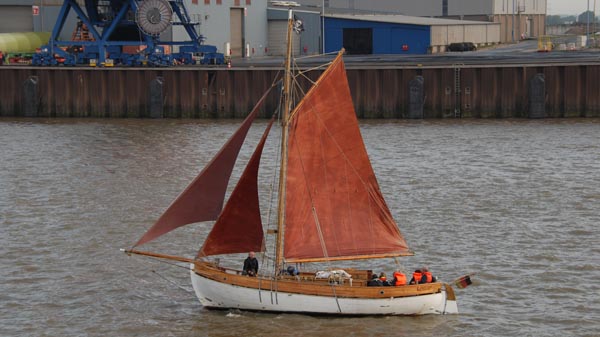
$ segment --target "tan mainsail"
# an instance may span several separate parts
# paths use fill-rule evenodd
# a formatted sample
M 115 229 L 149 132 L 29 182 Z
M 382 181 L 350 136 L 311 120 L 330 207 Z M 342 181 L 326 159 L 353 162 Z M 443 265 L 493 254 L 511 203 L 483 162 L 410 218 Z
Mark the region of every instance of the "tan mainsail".
M 407 245 L 398 228 L 381 193 L 366 151 L 353 106 L 341 52 L 291 114 L 288 148 L 288 159 L 285 196 L 286 200 L 284 254 L 286 261 L 313 261 L 369 258 L 391 256 L 411 255 Z

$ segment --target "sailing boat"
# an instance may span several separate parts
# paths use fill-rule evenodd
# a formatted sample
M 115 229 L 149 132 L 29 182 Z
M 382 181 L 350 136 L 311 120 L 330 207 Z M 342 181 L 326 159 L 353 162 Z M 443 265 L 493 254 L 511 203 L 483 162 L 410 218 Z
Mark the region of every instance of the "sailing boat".
M 288 41 L 288 54 L 284 81 L 281 148 L 281 160 L 279 172 L 278 213 L 274 269 L 271 274 L 264 273 L 251 277 L 238 270 L 222 266 L 214 256 L 265 250 L 265 235 L 259 206 L 258 179 L 260 157 L 275 119 L 271 120 L 229 198 L 224 205 L 226 190 L 235 161 L 260 105 L 267 96 L 266 92 L 237 130 L 212 160 L 131 249 L 125 252 L 174 260 L 189 263 L 192 286 L 203 307 L 222 309 L 230 308 L 275 312 L 355 315 L 401 315 L 446 314 L 458 312 L 454 291 L 450 285 L 439 282 L 404 286 L 376 287 L 366 286 L 373 271 L 350 268 L 330 268 L 324 271 L 302 271 L 291 275 L 281 272 L 288 264 L 337 263 L 357 260 L 389 258 L 412 255 L 381 193 L 362 138 L 352 101 L 341 51 L 296 106 L 292 107 L 290 88 L 293 79 L 290 71 L 291 45 Z M 141 251 L 135 248 L 179 227 L 203 221 L 215 221 L 214 226 L 194 258 L 174 256 Z M 290 42 L 293 21 L 290 9 L 288 36 Z

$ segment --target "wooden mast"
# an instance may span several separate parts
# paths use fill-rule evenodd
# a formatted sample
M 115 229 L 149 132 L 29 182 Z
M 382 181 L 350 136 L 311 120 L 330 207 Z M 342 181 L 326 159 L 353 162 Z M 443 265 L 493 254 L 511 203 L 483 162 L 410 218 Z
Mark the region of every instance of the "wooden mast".
M 292 44 L 293 16 L 291 7 L 293 3 L 288 3 L 289 7 L 288 12 L 287 47 L 285 66 L 283 97 L 284 104 L 283 115 L 281 121 L 282 130 L 281 145 L 281 159 L 278 196 L 278 215 L 277 232 L 276 251 L 275 272 L 280 269 L 283 261 L 283 234 L 285 206 L 285 182 L 287 171 L 287 154 L 288 132 L 288 121 L 291 109 L 292 102 L 291 97 L 291 91 L 292 77 L 291 70 Z

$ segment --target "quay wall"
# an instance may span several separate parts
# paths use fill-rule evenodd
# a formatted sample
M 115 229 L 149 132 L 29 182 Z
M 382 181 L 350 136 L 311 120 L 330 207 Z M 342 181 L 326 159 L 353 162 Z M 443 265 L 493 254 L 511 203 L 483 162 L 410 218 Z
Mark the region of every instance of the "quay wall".
M 173 118 L 240 118 L 246 115 L 279 73 L 279 69 L 269 68 L 69 68 L 64 67 L 44 68 L 17 66 L 0 66 L 0 116 L 48 117 Z M 533 118 L 600 117 L 600 64 L 554 64 L 550 65 L 477 65 L 426 67 L 398 67 L 388 66 L 374 67 L 346 66 L 357 115 L 361 118 Z M 260 111 L 260 117 L 269 117 L 278 106 L 278 95 L 271 94 Z M 298 78 L 304 92 L 323 70 L 313 70 Z

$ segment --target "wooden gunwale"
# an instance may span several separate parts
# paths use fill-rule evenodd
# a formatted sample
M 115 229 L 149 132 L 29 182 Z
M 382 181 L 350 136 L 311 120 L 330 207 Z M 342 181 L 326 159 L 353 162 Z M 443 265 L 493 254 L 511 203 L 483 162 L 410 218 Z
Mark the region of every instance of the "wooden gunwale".
M 196 261 L 194 264 L 194 272 L 200 276 L 221 283 L 248 288 L 259 289 L 265 291 L 271 291 L 268 289 L 275 289 L 280 292 L 319 296 L 346 298 L 388 298 L 418 296 L 432 294 L 441 292 L 442 283 L 432 283 L 416 285 L 409 285 L 397 287 L 367 287 L 363 285 L 358 285 L 351 286 L 347 280 L 344 284 L 338 284 L 332 285 L 327 282 L 315 281 L 306 281 L 294 279 L 276 279 L 265 277 L 250 277 L 237 274 L 228 273 L 226 269 L 207 262 Z

